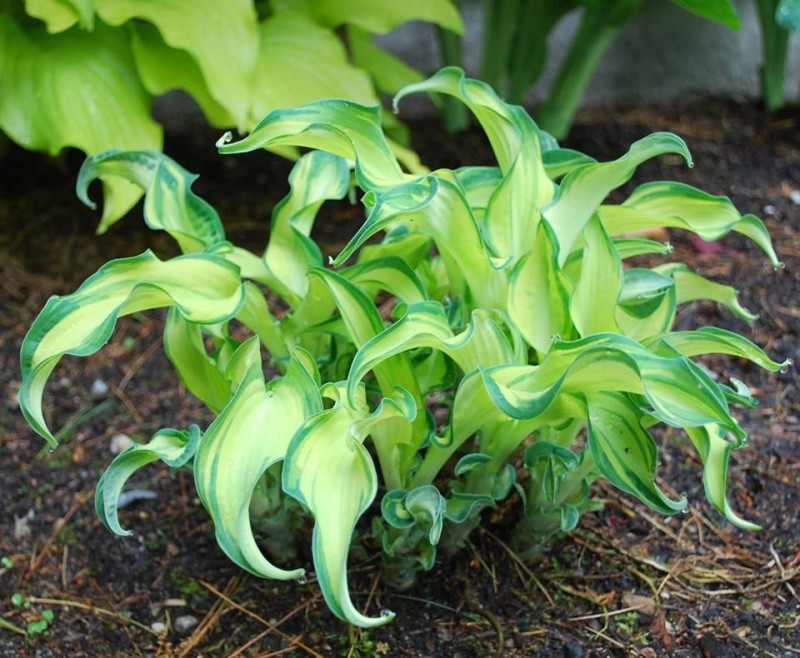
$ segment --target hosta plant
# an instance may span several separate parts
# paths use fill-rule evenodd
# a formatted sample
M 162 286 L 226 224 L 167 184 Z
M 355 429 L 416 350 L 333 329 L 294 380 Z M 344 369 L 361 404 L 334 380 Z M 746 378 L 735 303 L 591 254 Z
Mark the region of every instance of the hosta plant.
M 346 98 L 364 104 L 378 103 L 378 92 L 395 93 L 402 85 L 423 79 L 420 74 L 371 42 L 373 33 L 384 33 L 409 20 L 426 20 L 460 32 L 462 19 L 449 0 L 398 3 L 393 0 L 354 1 L 246 0 L 0 0 L 0 131 L 25 148 L 56 154 L 68 146 L 94 155 L 111 148 L 161 150 L 164 130 L 150 115 L 153 99 L 177 88 L 191 95 L 213 127 L 250 130 L 268 111 L 330 97 Z M 120 178 L 104 178 L 105 204 L 100 233 L 125 214 L 141 195 L 139 189 Z M 383 117 L 392 132 L 394 150 L 412 166 L 416 156 L 403 148 L 405 129 L 389 112 Z
M 418 175 L 404 172 L 383 136 L 378 109 L 335 99 L 271 113 L 242 141 L 219 140 L 225 155 L 276 145 L 308 148 L 289 177 L 290 192 L 274 209 L 267 248 L 260 257 L 230 243 L 213 208 L 190 190 L 194 176 L 156 151 L 110 151 L 86 160 L 77 188 L 85 201 L 88 183 L 99 176 L 119 176 L 145 190 L 144 219 L 150 228 L 170 232 L 185 253 L 166 261 L 149 252 L 109 262 L 70 295 L 50 299 L 23 342 L 21 407 L 34 430 L 55 445 L 41 402 L 46 381 L 63 355 L 91 355 L 109 339 L 119 316 L 165 306 L 164 350 L 188 389 L 217 416 L 208 427 L 166 428 L 116 457 L 97 487 L 96 510 L 109 530 L 126 535 L 116 510 L 121 490 L 132 472 L 159 459 L 174 468 L 191 465 L 200 498 L 213 520 L 219 545 L 233 561 L 256 576 L 291 580 L 304 575 L 288 548 L 300 522 L 313 517 L 313 557 L 315 573 L 331 611 L 351 623 L 370 627 L 390 620 L 391 612 L 373 618 L 360 613 L 348 594 L 347 559 L 352 540 L 380 541 L 387 578 L 402 587 L 435 562 L 437 547 L 455 551 L 481 520 L 481 512 L 515 493 L 519 522 L 513 539 L 518 552 L 534 557 L 555 536 L 576 526 L 582 513 L 597 508 L 590 485 L 601 477 L 663 514 L 676 514 L 689 504 L 660 487 L 654 426 L 669 425 L 686 434 L 699 453 L 706 496 L 725 518 L 739 527 L 752 528 L 726 502 L 726 476 L 730 452 L 744 446 L 745 434 L 729 408 L 756 404 L 743 382 L 719 383 L 692 358 L 715 353 L 745 358 L 770 371 L 783 367 L 742 336 L 714 327 L 672 332 L 677 308 L 696 299 L 712 299 L 746 320 L 754 317 L 738 303 L 735 290 L 669 260 L 670 246 L 631 234 L 641 229 L 668 227 L 716 240 L 733 230 L 753 240 L 778 267 L 765 225 L 753 215 L 740 215 L 730 201 L 677 182 L 642 183 L 619 205 L 607 202 L 608 193 L 629 181 L 639 163 L 666 153 L 691 161 L 685 143 L 675 135 L 657 132 L 633 144 L 619 159 L 606 163 L 561 147 L 519 107 L 505 103 L 488 86 L 451 67 L 399 93 L 428 92 L 449 95 L 464 103 L 484 127 L 498 162 Z M 360 193 L 367 219 L 340 254 L 327 264 L 309 235 L 322 203 Z M 662 255 L 664 263 L 650 269 L 637 264 L 637 256 Z

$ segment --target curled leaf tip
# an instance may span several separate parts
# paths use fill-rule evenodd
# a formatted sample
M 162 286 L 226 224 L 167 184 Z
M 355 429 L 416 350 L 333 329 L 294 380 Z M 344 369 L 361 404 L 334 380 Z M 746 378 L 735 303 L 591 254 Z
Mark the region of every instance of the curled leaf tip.
M 232 131 L 226 131 L 217 141 L 215 145 L 219 148 L 233 141 L 233 136 Z

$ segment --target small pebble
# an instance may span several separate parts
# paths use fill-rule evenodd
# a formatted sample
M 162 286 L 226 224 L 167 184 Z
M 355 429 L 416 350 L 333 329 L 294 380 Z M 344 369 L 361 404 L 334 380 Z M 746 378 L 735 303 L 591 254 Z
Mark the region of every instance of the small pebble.
M 132 439 L 128 435 L 120 433 L 121 434 L 116 434 L 111 438 L 110 445 L 110 451 L 114 454 L 119 454 L 133 444 Z
M 107 383 L 99 379 L 95 379 L 92 385 L 91 392 L 93 397 L 97 398 L 105 396 L 108 392 L 109 388 Z
M 183 615 L 178 617 L 174 621 L 174 626 L 175 630 L 179 633 L 185 633 L 187 632 L 199 623 L 199 621 L 195 616 L 189 615 Z
M 155 622 L 151 624 L 151 629 L 157 633 L 161 633 L 165 631 L 166 627 L 164 623 L 162 622 Z
M 794 190 L 790 193 L 789 197 L 792 202 L 798 205 L 800 205 L 800 190 Z
M 764 207 L 764 214 L 766 215 L 770 215 L 774 216 L 776 213 L 776 208 L 772 205 L 768 205 Z

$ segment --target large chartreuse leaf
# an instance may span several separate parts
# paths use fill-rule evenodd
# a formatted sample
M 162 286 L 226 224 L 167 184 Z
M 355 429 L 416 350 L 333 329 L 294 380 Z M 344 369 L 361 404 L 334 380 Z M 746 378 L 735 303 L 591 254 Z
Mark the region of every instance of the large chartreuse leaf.
M 190 189 L 198 175 L 190 173 L 169 157 L 157 151 L 130 151 L 110 150 L 88 158 L 81 168 L 76 186 L 78 197 L 87 205 L 94 208 L 95 204 L 88 198 L 88 188 L 91 182 L 99 177 L 105 180 L 121 179 L 133 183 L 146 192 L 144 211 L 145 223 L 152 229 L 166 231 L 176 240 L 184 252 L 197 252 L 225 239 L 224 230 L 216 210 Z M 110 208 L 107 203 L 97 232 L 103 233 L 114 218 L 108 216 Z
M 148 251 L 138 256 L 111 261 L 90 277 L 72 295 L 51 297 L 31 327 L 23 343 L 20 358 L 23 382 L 19 397 L 22 410 L 34 430 L 53 444 L 55 440 L 47 426 L 42 410 L 42 395 L 48 376 L 64 354 L 84 356 L 94 353 L 109 340 L 118 317 L 146 309 L 175 306 L 187 321 L 208 324 L 224 321 L 234 316 L 243 302 L 244 294 L 237 268 L 219 257 L 208 254 L 190 254 L 164 262 Z
M 254 489 L 268 468 L 285 457 L 290 440 L 307 419 L 322 410 L 322 401 L 314 376 L 313 363 L 306 355 L 300 354 L 291 361 L 286 375 L 265 385 L 257 339 L 251 339 L 239 348 L 231 361 L 228 375 L 234 380 L 241 373 L 241 380 L 230 402 L 206 432 L 194 460 L 195 482 L 199 496 L 214 521 L 217 541 L 226 554 L 241 567 L 261 577 L 284 579 L 296 578 L 303 574 L 303 569 L 285 570 L 271 564 L 258 547 L 251 527 L 249 508 Z
M 378 626 L 391 620 L 394 615 L 390 612 L 377 617 L 367 617 L 358 612 L 351 601 L 347 581 L 347 555 L 356 522 L 374 499 L 377 492 L 377 475 L 372 459 L 363 442 L 378 424 L 397 418 L 412 422 L 417 412 L 412 398 L 399 392 L 393 397 L 384 397 L 377 410 L 370 415 L 362 392 L 353 403 L 349 402 L 344 383 L 323 387 L 323 393 L 335 401 L 334 407 L 310 418 L 292 439 L 287 452 L 283 473 L 283 489 L 307 507 L 314 516 L 313 550 L 315 570 L 326 601 L 333 612 L 342 619 L 363 627 Z
M 623 394 L 599 391 L 586 395 L 588 414 L 588 442 L 594 461 L 604 476 L 617 487 L 634 495 L 654 509 L 665 514 L 673 514 L 686 508 L 687 502 L 684 495 L 679 501 L 672 500 L 662 492 L 655 482 L 658 454 L 657 447 L 653 438 L 642 426 L 643 412 Z
M 188 3 L 181 0 L 95 0 L 97 13 L 106 23 L 118 26 L 138 18 L 155 25 L 166 43 L 173 48 L 185 51 L 196 61 L 210 94 L 220 105 L 228 110 L 241 130 L 247 126 L 250 94 L 253 82 L 252 75 L 258 49 L 257 17 L 253 3 L 248 0 L 232 0 L 222 3 L 212 0 L 196 0 Z M 164 65 L 139 58 L 139 65 Z
M 259 28 L 260 43 L 251 100 L 251 119 L 258 120 L 277 108 L 291 107 L 328 98 L 343 98 L 363 104 L 374 104 L 378 101 L 368 75 L 349 63 L 345 48 L 335 34 L 301 14 L 280 12 L 273 15 L 262 22 Z
M 210 125 L 220 128 L 228 128 L 237 124 L 237 120 L 231 113 L 226 104 L 213 96 L 196 59 L 186 50 L 174 48 L 167 44 L 159 31 L 154 25 L 144 22 L 133 22 L 130 26 L 132 33 L 132 51 L 143 84 L 153 96 L 160 96 L 174 89 L 181 89 L 189 93 L 202 110 L 205 117 Z
M 336 0 L 273 0 L 273 6 L 276 10 L 306 14 L 316 22 L 333 29 L 343 24 L 351 24 L 373 33 L 385 33 L 408 21 L 417 20 L 433 22 L 447 29 L 461 33 L 462 23 L 458 10 L 450 0 L 411 0 L 404 2 L 397 2 L 393 0 L 350 0 L 343 2 Z
M 588 221 L 611 191 L 628 181 L 640 163 L 659 155 L 673 153 L 681 155 L 691 166 L 691 158 L 685 143 L 678 137 L 670 133 L 654 133 L 634 143 L 630 148 L 627 154 L 612 162 L 582 165 L 574 168 L 564 178 L 560 186 L 560 192 L 555 201 L 543 210 L 543 214 L 551 224 L 557 236 L 560 249 L 560 263 L 563 264 Z
M 118 506 L 123 487 L 129 478 L 136 472 L 148 464 L 160 460 L 173 468 L 178 468 L 188 463 L 194 455 L 201 440 L 201 432 L 197 426 L 193 425 L 189 432 L 166 429 L 159 430 L 147 444 L 134 444 L 116 457 L 103 474 L 98 483 L 95 494 L 95 507 L 98 515 L 106 528 L 118 535 L 132 535 L 132 531 L 124 530 L 119 523 Z
M 81 28 L 91 30 L 94 24 L 94 0 L 25 0 L 25 13 L 42 21 L 46 24 L 48 33 L 57 33 L 68 29 L 78 23 Z
M 358 184 L 364 190 L 389 189 L 408 178 L 402 171 L 381 129 L 379 106 L 366 107 L 346 100 L 329 100 L 311 103 L 290 110 L 273 110 L 256 126 L 248 136 L 237 142 L 229 143 L 232 135 L 226 134 L 218 142 L 219 151 L 224 154 L 247 152 L 263 147 L 298 146 L 321 150 L 355 161 L 355 171 Z
M 734 444 L 727 440 L 725 430 L 716 424 L 709 424 L 704 426 L 684 428 L 700 454 L 703 464 L 703 479 L 706 496 L 710 503 L 732 523 L 738 527 L 749 530 L 760 530 L 759 526 L 741 518 L 730 508 L 726 494 L 729 457 Z
M 22 28 L 7 13 L 0 16 L 0 128 L 13 140 L 28 149 L 45 151 L 54 155 L 66 147 L 78 148 L 91 155 L 113 148 L 140 149 L 161 149 L 162 129 L 150 116 L 151 99 L 139 80 L 125 32 L 98 22 L 91 33 L 75 27 L 58 34 L 49 34 L 42 28 Z M 140 191 L 123 179 L 104 182 L 107 223 L 124 215 L 140 197 Z

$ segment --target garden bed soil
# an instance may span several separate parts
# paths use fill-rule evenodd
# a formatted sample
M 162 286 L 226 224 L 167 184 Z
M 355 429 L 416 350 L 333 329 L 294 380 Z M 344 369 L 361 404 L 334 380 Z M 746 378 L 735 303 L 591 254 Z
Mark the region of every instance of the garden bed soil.
M 788 656 L 800 654 L 800 553 L 798 505 L 800 490 L 800 395 L 796 370 L 771 375 L 733 357 L 707 360 L 714 372 L 748 382 L 762 405 L 737 412 L 751 442 L 731 459 L 729 496 L 734 509 L 764 527 L 761 532 L 742 532 L 725 523 L 704 499 L 699 458 L 687 440 L 670 431 L 661 434 L 660 484 L 668 491 L 688 493 L 690 513 L 662 518 L 609 486 L 597 486 L 605 510 L 588 516 L 533 569 L 519 562 L 508 547 L 510 529 L 521 507 L 514 496 L 492 512 L 459 555 L 441 559 L 410 591 L 396 592 L 383 586 L 376 560 L 355 555 L 349 577 L 356 605 L 372 613 L 388 607 L 398 614 L 392 624 L 367 632 L 348 627 L 329 612 L 313 579 L 306 584 L 263 581 L 242 573 L 217 548 L 211 523 L 195 494 L 190 474 L 150 465 L 132 483 L 157 495 L 124 508 L 120 519 L 134 534 L 120 539 L 103 529 L 93 510 L 93 487 L 110 460 L 112 439 L 121 433 L 143 441 L 160 427 L 207 426 L 212 417 L 179 383 L 161 348 L 162 313 L 123 318 L 109 346 L 87 359 L 65 358 L 53 374 L 45 400 L 52 426 L 61 428 L 62 447 L 51 453 L 26 425 L 17 406 L 19 348 L 25 332 L 49 295 L 68 293 L 106 260 L 152 248 L 163 257 L 177 253 L 167 237 L 144 229 L 140 207 L 101 238 L 92 234 L 99 216 L 79 204 L 72 190 L 81 158 L 75 152 L 54 161 L 10 146 L 0 165 L 0 509 L 0 656 L 466 656 Z M 693 243 L 677 231 L 670 232 L 676 260 L 741 290 L 742 305 L 761 314 L 750 327 L 714 304 L 692 303 L 678 313 L 679 328 L 714 325 L 738 331 L 761 345 L 777 360 L 800 357 L 800 111 L 768 116 L 755 106 L 713 101 L 674 110 L 595 111 L 581 115 L 568 144 L 603 160 L 620 156 L 631 142 L 653 130 L 670 130 L 686 138 L 695 158 L 693 170 L 666 156 L 641 167 L 635 180 L 677 179 L 732 198 L 739 209 L 765 218 L 786 269 L 773 272 L 758 249 L 737 235 L 725 239 L 720 250 Z M 289 164 L 265 153 L 218 157 L 212 132 L 202 129 L 168 136 L 167 152 L 201 176 L 195 189 L 220 210 L 231 241 L 257 249 L 265 243 L 270 210 L 285 193 Z M 489 164 L 492 158 L 479 131 L 449 138 L 431 121 L 412 125 L 418 150 L 430 166 Z M 343 203 L 324 208 L 314 235 L 332 252 L 343 245 L 362 220 L 360 208 Z M 308 535 L 299 542 L 299 562 L 311 567 Z M 25 628 L 34 623 L 27 637 L 7 627 Z

